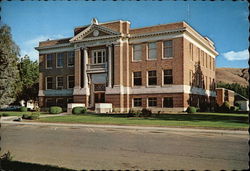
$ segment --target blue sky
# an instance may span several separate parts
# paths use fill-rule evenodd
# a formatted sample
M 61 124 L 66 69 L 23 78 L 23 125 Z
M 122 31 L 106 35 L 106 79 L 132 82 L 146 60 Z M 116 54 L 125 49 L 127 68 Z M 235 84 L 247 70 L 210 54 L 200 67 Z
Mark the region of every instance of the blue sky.
M 39 41 L 50 39 L 55 39 L 73 36 L 73 29 L 78 26 L 90 24 L 92 18 L 97 18 L 99 22 L 106 22 L 114 20 L 127 20 L 131 22 L 131 27 L 134 28 L 182 21 L 186 21 L 203 36 L 207 36 L 215 42 L 216 50 L 220 53 L 216 60 L 217 67 L 231 67 L 235 68 L 242 67 L 248 67 L 248 61 L 249 55 L 247 50 L 248 46 L 248 5 L 246 1 L 244 2 L 216 2 L 204 1 L 206 2 L 184 1 L 151 1 L 145 2 L 141 1 L 137 2 L 125 1 L 118 2 L 108 1 L 100 1 L 96 2 L 88 1 L 76 1 L 22 2 L 5 1 L 1 3 L 1 15 L 2 19 L 1 24 L 6 24 L 10 26 L 12 30 L 13 39 L 20 48 L 22 56 L 28 54 L 34 60 L 38 60 L 38 53 L 34 49 L 38 44 Z

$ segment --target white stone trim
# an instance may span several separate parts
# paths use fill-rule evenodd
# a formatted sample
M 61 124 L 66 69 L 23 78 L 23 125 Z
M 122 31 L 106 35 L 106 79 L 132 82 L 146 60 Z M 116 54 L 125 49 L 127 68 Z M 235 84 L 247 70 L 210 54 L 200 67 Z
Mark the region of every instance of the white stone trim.
M 54 53 L 64 52 L 69 51 L 74 51 L 74 47 L 73 46 L 69 47 L 64 47 L 60 48 L 56 47 L 55 48 L 51 46 L 51 47 L 44 49 L 39 50 L 39 54 L 43 54 Z
M 211 48 L 208 48 L 210 49 L 204 47 L 204 45 L 202 45 L 192 38 L 186 33 L 185 34 L 184 32 L 183 37 L 196 46 L 205 52 L 213 58 L 215 58 L 218 54 L 215 50 L 211 50 Z M 201 43 L 203 43 L 202 41 Z
M 156 94 L 175 93 L 184 93 L 191 94 L 206 95 L 214 97 L 216 97 L 216 93 L 215 91 L 205 90 L 201 88 L 192 87 L 188 85 L 167 85 L 161 86 L 147 87 L 143 86 L 133 87 L 125 87 L 121 85 L 116 85 L 112 88 L 107 87 L 106 90 L 105 94 Z
M 183 33 L 179 32 L 178 33 L 174 33 L 165 35 L 156 35 L 148 37 L 140 37 L 136 38 L 138 37 L 131 39 L 129 39 L 129 43 L 132 44 L 142 43 L 155 41 L 159 41 L 167 39 L 172 39 L 176 38 L 183 37 Z
M 44 91 L 45 90 L 39 90 L 38 94 L 39 98 L 41 96 L 45 96 Z
M 120 35 L 122 34 L 118 32 L 110 29 L 104 26 L 99 25 L 92 23 L 94 24 L 92 24 L 88 27 L 79 33 L 71 39 L 69 41 L 71 42 L 80 41 L 84 39 L 88 34 L 89 36 L 89 32 L 90 34 L 94 29 L 99 30 L 106 33 L 111 34 L 113 34 L 110 36 L 116 35 L 114 36 Z M 103 37 L 107 37 L 105 36 L 100 36 L 95 38 L 99 39 Z M 88 39 L 90 39 L 91 38 L 89 38 L 85 39 L 84 41 L 86 41 Z M 93 38 L 91 37 L 92 40 Z
M 87 88 L 83 88 L 75 87 L 73 90 L 73 95 L 90 95 L 90 92 L 88 86 Z

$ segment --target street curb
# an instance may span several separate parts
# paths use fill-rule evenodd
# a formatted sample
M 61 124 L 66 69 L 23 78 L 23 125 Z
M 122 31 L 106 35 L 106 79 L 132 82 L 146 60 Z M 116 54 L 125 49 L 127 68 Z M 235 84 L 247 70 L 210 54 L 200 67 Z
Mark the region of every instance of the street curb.
M 234 130 L 213 130 L 209 129 L 189 128 L 173 128 L 159 127 L 139 126 L 132 126 L 112 125 L 107 125 L 87 124 L 74 124 L 54 123 L 50 123 L 30 122 L 21 122 L 5 121 L 1 121 L 0 124 L 6 124 L 21 125 L 25 125 L 44 126 L 49 126 L 68 127 L 77 127 L 96 128 L 107 128 L 124 129 L 143 130 L 165 131 L 178 132 L 188 132 L 205 133 L 228 134 L 247 135 L 249 135 L 248 131 Z

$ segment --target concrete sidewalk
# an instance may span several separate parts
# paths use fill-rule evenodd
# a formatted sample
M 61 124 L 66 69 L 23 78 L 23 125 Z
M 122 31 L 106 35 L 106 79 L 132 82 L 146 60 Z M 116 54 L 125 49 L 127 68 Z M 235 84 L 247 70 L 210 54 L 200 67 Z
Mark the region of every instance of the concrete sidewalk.
M 171 127 L 161 127 L 141 126 L 134 126 L 114 125 L 106 125 L 94 124 L 90 124 L 64 123 L 49 123 L 33 122 L 22 121 L 20 122 L 7 120 L 3 120 L 1 119 L 0 123 L 3 124 L 23 125 L 45 126 L 65 127 L 77 127 L 96 128 L 105 128 L 124 129 L 143 130 L 162 131 L 182 132 L 188 132 L 207 133 L 227 134 L 247 135 L 249 134 L 247 130 L 246 131 L 238 130 L 221 130 L 209 129 L 193 128 L 189 128 L 185 127 L 181 128 Z

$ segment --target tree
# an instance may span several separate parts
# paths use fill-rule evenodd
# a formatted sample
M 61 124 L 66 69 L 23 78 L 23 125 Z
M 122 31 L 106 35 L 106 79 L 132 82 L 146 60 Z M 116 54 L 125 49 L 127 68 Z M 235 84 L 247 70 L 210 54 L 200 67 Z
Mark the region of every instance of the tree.
M 19 54 L 19 48 L 12 39 L 11 30 L 9 26 L 5 25 L 4 25 L 0 27 L 0 107 L 6 106 L 15 101 L 16 96 L 16 92 L 20 89 L 18 82 L 19 82 L 19 71 L 17 65 Z
M 34 61 L 30 60 L 29 56 L 25 55 L 27 56 L 22 57 L 18 65 L 20 76 L 20 81 L 21 89 L 18 93 L 18 97 L 17 100 L 19 101 L 24 99 L 26 103 L 29 100 L 37 100 L 38 92 L 39 86 L 38 88 L 39 76 L 39 66 L 37 61 Z

